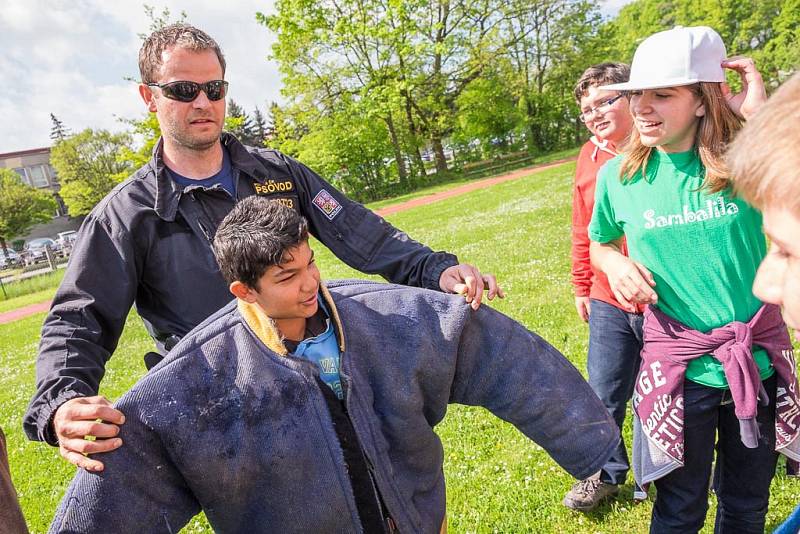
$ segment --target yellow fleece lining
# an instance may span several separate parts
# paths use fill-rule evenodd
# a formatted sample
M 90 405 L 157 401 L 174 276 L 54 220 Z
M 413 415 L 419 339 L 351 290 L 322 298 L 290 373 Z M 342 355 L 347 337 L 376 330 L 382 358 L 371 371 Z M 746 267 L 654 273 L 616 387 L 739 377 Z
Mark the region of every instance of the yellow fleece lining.
M 253 331 L 261 342 L 265 344 L 269 349 L 282 356 L 286 356 L 288 352 L 283 343 L 283 337 L 278 330 L 274 322 L 257 303 L 250 303 L 239 299 L 237 303 L 238 310 L 247 324 Z M 320 283 L 320 289 L 334 324 L 339 342 L 340 351 L 345 352 L 345 344 L 339 315 L 331 295 L 324 284 Z

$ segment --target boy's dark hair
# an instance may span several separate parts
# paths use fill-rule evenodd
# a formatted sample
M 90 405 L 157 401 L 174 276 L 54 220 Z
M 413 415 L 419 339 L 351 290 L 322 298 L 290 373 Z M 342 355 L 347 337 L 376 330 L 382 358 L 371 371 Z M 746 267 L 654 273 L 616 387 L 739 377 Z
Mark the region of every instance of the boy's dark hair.
M 222 274 L 227 282 L 239 281 L 251 288 L 258 290 L 258 281 L 270 266 L 285 263 L 287 251 L 301 244 L 308 239 L 308 228 L 306 220 L 294 210 L 279 202 L 256 196 L 250 196 L 238 202 L 223 220 L 214 236 L 213 249 Z
M 171 46 L 176 46 L 197 52 L 205 50 L 214 50 L 221 66 L 223 77 L 226 69 L 226 64 L 224 56 L 217 42 L 203 31 L 193 26 L 182 23 L 177 23 L 166 26 L 155 31 L 146 38 L 139 52 L 139 66 L 142 83 L 156 83 L 158 72 L 162 64 L 162 53 Z
M 585 96 L 588 90 L 592 86 L 599 86 L 627 82 L 630 76 L 630 68 L 626 63 L 607 62 L 591 66 L 584 71 L 577 83 L 574 90 L 574 94 L 576 101 L 579 105 L 581 97 Z

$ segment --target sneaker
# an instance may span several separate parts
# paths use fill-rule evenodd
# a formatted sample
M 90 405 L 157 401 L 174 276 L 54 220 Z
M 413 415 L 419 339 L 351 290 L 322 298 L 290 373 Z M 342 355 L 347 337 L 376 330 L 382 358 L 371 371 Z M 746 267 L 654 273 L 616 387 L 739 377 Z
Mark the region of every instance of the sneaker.
M 616 496 L 619 492 L 619 488 L 617 485 L 605 483 L 598 478 L 593 477 L 576 482 L 565 496 L 562 502 L 564 506 L 572 510 L 587 512 L 594 510 L 603 500 L 609 497 Z

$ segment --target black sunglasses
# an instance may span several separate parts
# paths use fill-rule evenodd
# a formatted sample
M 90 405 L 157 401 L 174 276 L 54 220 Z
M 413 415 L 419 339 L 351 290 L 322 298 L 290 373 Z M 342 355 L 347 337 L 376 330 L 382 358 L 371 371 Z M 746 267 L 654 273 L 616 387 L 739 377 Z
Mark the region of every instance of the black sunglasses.
M 213 80 L 202 84 L 191 81 L 176 81 L 164 84 L 148 83 L 147 86 L 160 88 L 164 96 L 170 99 L 182 102 L 191 102 L 195 100 L 199 94 L 201 90 L 205 92 L 209 101 L 217 101 L 224 98 L 227 92 L 228 82 L 223 80 Z

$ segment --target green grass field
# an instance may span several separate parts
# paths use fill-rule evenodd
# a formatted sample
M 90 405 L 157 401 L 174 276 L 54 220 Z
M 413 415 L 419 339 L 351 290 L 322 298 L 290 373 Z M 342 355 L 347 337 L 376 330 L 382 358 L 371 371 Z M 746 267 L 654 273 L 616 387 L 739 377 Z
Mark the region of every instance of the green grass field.
M 491 305 L 517 319 L 559 348 L 583 372 L 588 331 L 574 311 L 569 281 L 570 191 L 573 163 L 495 187 L 393 215 L 390 222 L 437 250 L 450 250 L 464 260 L 496 274 L 508 294 L 506 299 Z M 481 409 L 452 406 L 443 424 L 437 429 L 445 447 L 445 471 L 448 488 L 448 522 L 451 533 L 480 533 L 640 533 L 648 530 L 651 502 L 632 506 L 630 483 L 619 499 L 586 516 L 568 511 L 559 503 L 573 481 L 539 448 L 514 429 Z M 24 440 L 20 418 L 33 391 L 35 354 L 43 313 L 11 324 L 0 325 L 0 423 L 8 435 L 12 471 L 32 532 L 44 532 L 74 471 L 48 446 Z M 109 365 L 101 393 L 115 399 L 145 372 L 141 357 L 152 346 L 137 316 L 131 313 L 123 339 Z M 780 475 L 775 478 L 768 520 L 768 531 L 785 518 L 800 498 L 800 482 Z M 320 247 L 315 247 L 324 278 L 358 276 Z M 203 520 L 197 518 L 184 532 L 206 532 Z M 712 495 L 709 518 L 714 510 Z M 630 443 L 630 428 L 625 432 Z
M 0 293 L 0 313 L 51 298 L 54 291 L 58 286 L 63 278 L 64 274 L 64 269 L 57 269 L 56 271 L 43 274 L 24 279 L 20 281 L 10 282 L 4 282 L 5 293 Z

